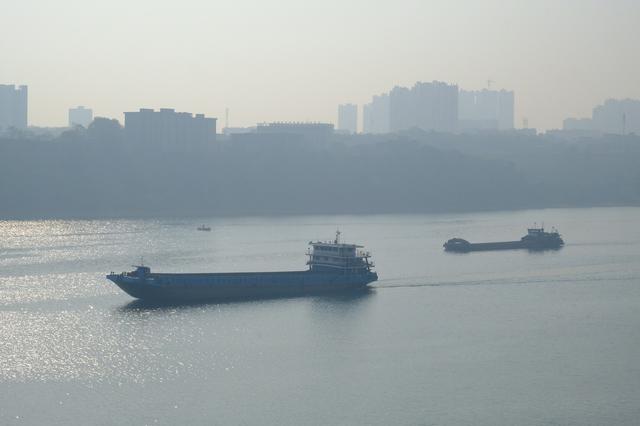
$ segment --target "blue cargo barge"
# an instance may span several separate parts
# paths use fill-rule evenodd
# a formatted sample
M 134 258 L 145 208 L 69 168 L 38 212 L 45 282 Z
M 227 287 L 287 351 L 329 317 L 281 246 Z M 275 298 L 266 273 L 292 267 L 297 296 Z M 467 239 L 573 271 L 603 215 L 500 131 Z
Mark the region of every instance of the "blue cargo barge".
M 260 298 L 298 296 L 362 289 L 378 278 L 370 258 L 370 253 L 363 250 L 361 246 L 339 242 L 340 233 L 337 231 L 335 240 L 328 242 L 310 242 L 308 270 L 279 272 L 196 273 L 153 273 L 148 266 L 138 266 L 133 272 L 111 273 L 106 277 L 127 293 L 137 299 L 169 302 L 231 300 L 250 298 Z
M 459 238 L 454 238 L 447 241 L 443 246 L 445 251 L 465 253 L 473 251 L 510 250 L 517 249 L 526 249 L 534 251 L 559 249 L 565 244 L 559 233 L 556 229 L 552 229 L 551 232 L 546 232 L 543 227 L 538 228 L 534 226 L 534 228 L 529 228 L 527 234 L 517 241 L 492 242 L 482 243 L 470 243 L 469 241 Z

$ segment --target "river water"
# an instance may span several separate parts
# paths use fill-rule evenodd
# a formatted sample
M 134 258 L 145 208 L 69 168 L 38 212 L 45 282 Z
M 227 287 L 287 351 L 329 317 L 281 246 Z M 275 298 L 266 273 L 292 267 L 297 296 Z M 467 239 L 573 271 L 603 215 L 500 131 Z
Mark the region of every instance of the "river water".
M 640 208 L 593 208 L 441 215 L 328 216 L 80 221 L 0 221 L 0 425 L 62 425 L 110 424 L 143 425 L 212 424 L 231 425 L 638 425 L 640 419 Z M 372 252 L 380 279 L 370 292 L 354 296 L 315 297 L 153 308 L 136 302 L 104 278 L 105 273 L 130 269 L 141 258 L 155 271 L 267 271 L 305 269 L 305 250 L 309 240 L 331 239 L 338 227 L 346 241 L 364 244 Z M 567 244 L 562 250 L 539 253 L 520 251 L 453 254 L 442 252 L 443 241 L 456 236 L 477 242 L 518 239 L 534 221 L 559 228 Z M 202 222 L 213 228 L 211 232 L 195 231 Z

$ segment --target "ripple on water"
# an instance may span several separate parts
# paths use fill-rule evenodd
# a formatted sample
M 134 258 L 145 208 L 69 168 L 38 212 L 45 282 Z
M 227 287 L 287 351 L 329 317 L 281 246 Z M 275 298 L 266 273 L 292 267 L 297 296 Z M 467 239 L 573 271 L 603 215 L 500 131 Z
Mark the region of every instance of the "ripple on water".
M 97 382 L 127 381 L 132 382 L 159 382 L 191 374 L 203 375 L 203 370 L 212 372 L 219 368 L 226 371 L 233 369 L 233 364 L 224 351 L 192 352 L 187 349 L 199 343 L 206 335 L 214 337 L 215 331 L 205 329 L 193 318 L 198 316 L 198 311 L 164 310 L 159 317 L 154 311 L 135 310 L 127 311 L 105 311 L 89 306 L 85 310 L 39 311 L 0 311 L 0 333 L 3 337 L 0 343 L 0 381 L 59 380 L 77 380 Z M 206 369 L 196 368 L 205 365 Z
M 10 306 L 16 304 L 24 304 L 45 301 L 56 301 L 116 294 L 120 291 L 108 282 L 102 274 L 90 273 L 63 273 L 59 274 L 12 276 L 0 277 L 0 306 Z

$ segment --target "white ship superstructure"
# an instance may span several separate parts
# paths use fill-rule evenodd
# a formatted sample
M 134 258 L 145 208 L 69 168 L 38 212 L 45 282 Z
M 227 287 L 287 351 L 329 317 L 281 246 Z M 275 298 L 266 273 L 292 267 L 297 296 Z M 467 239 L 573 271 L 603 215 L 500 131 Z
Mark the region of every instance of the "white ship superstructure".
M 328 242 L 322 242 L 318 241 L 309 243 L 312 247 L 308 252 L 309 260 L 307 263 L 312 271 L 323 272 L 334 272 L 355 273 L 369 271 L 374 266 L 370 259 L 371 256 L 369 252 L 362 250 L 363 246 L 352 244 L 340 243 L 340 231 L 337 230 L 335 240 Z

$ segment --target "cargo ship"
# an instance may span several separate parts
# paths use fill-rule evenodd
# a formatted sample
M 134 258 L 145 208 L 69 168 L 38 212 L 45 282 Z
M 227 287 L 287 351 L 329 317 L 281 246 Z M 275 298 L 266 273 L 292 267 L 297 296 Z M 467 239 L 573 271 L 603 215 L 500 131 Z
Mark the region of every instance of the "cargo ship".
M 476 243 L 470 243 L 469 241 L 459 238 L 454 238 L 447 241 L 444 245 L 445 251 L 464 253 L 474 251 L 507 250 L 519 249 L 538 250 L 551 250 L 560 248 L 565 244 L 559 233 L 554 227 L 550 232 L 546 232 L 544 227 L 534 227 L 528 229 L 527 235 L 523 236 L 520 240 L 515 241 Z
M 112 272 L 105 277 L 133 297 L 144 300 L 166 302 L 189 302 L 301 296 L 362 289 L 378 279 L 377 273 L 373 271 L 374 266 L 369 252 L 363 250 L 363 246 L 341 243 L 339 230 L 334 240 L 326 242 L 309 242 L 307 269 L 298 271 L 268 272 L 190 273 L 154 273 L 148 266 L 140 265 L 130 272 L 116 273 Z

